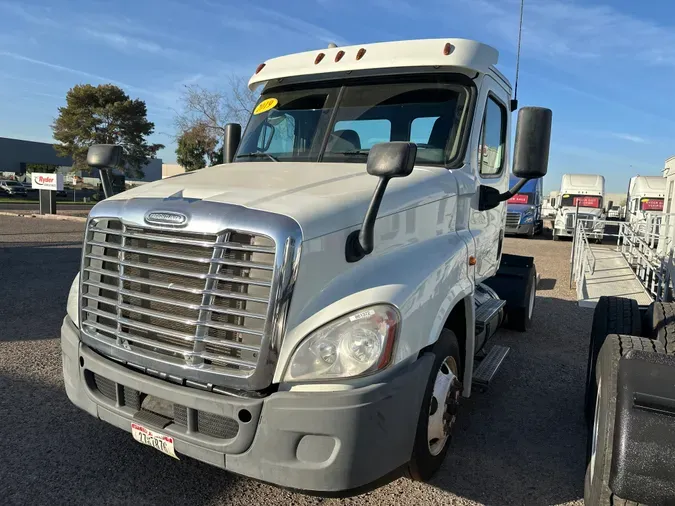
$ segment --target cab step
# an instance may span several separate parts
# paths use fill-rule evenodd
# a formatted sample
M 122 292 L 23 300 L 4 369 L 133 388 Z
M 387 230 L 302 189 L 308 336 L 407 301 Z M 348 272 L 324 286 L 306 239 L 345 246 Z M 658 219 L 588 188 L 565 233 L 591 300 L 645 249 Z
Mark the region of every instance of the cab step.
M 476 308 L 475 315 L 476 335 L 480 334 L 485 328 L 488 325 L 498 316 L 499 311 L 503 308 L 506 303 L 506 301 L 498 299 L 491 299 L 486 301 Z M 496 324 L 499 322 L 495 322 L 494 330 L 496 330 Z
M 494 345 L 480 363 L 474 371 L 473 378 L 473 384 L 481 390 L 487 390 L 491 381 L 494 377 L 510 350 L 509 347 L 498 345 Z

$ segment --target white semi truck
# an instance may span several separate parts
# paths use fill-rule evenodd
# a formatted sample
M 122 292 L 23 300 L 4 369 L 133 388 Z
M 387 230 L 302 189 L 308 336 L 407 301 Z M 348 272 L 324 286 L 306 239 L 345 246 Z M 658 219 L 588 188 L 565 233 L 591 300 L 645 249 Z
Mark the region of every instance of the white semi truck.
M 627 195 L 626 204 L 626 221 L 630 223 L 646 222 L 650 217 L 657 216 L 663 213 L 666 188 L 666 178 L 659 176 L 635 176 L 630 179 Z
M 172 457 L 190 456 L 229 471 L 285 487 L 325 494 L 358 492 L 402 474 L 425 481 L 439 468 L 447 451 L 461 396 L 469 396 L 473 385 L 486 385 L 509 349 L 485 344 L 503 322 L 522 331 L 530 325 L 535 304 L 536 274 L 532 258 L 502 254 L 506 201 L 528 180 L 545 176 L 551 125 L 551 110 L 531 107 L 519 110 L 512 170 L 521 180 L 509 191 L 511 113 L 516 107 L 508 80 L 496 69 L 498 51 L 484 44 L 462 39 L 435 39 L 334 47 L 270 59 L 259 66 L 250 81 L 250 89 L 264 88 L 241 139 L 239 126 L 230 125 L 225 142 L 225 164 L 161 180 L 112 196 L 94 206 L 87 220 L 81 270 L 72 285 L 62 332 L 63 370 L 67 395 L 76 406 Z M 119 164 L 121 147 L 100 144 L 89 149 L 89 165 L 106 171 Z
M 605 181 L 603 176 L 587 174 L 565 174 L 562 178 L 560 192 L 556 200 L 556 212 L 554 220 L 553 241 L 557 240 L 561 237 L 573 237 L 577 221 L 581 223 L 589 240 L 601 242 L 604 235 L 605 214 L 603 210 L 605 190 Z

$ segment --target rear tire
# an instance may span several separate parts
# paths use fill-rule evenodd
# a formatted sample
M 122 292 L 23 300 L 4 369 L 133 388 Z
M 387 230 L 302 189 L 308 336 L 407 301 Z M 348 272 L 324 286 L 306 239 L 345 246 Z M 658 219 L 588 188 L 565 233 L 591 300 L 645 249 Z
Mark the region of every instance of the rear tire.
M 526 292 L 523 307 L 515 307 L 508 310 L 507 317 L 507 327 L 517 331 L 524 332 L 531 327 L 533 318 L 534 308 L 536 304 L 536 270 L 534 265 L 531 270 L 527 284 Z
M 595 389 L 598 393 L 594 402 L 594 419 L 588 434 L 587 451 L 587 467 L 584 496 L 585 506 L 641 506 L 636 503 L 623 500 L 615 496 L 608 487 L 612 458 L 614 429 L 616 414 L 616 401 L 618 389 L 617 380 L 619 359 L 631 350 L 642 350 L 657 353 L 665 353 L 663 346 L 658 342 L 646 338 L 627 336 L 609 335 L 598 356 L 597 369 L 597 377 L 593 382 L 600 387 Z
M 597 394 L 596 379 L 596 365 L 599 353 L 606 339 L 609 334 L 620 334 L 638 336 L 642 333 L 640 314 L 636 300 L 619 297 L 610 297 L 602 296 L 599 300 L 594 311 L 588 354 L 585 401 L 585 415 L 589 429 L 593 419 Z
M 645 333 L 648 337 L 658 340 L 665 348 L 667 354 L 675 354 L 675 303 L 654 302 L 649 307 L 645 319 Z
M 436 473 L 441 466 L 448 450 L 461 395 L 461 378 L 462 371 L 460 351 L 457 339 L 454 333 L 448 329 L 444 329 L 431 351 L 435 356 L 434 364 L 427 385 L 419 417 L 411 458 L 408 464 L 408 476 L 414 480 L 421 481 L 427 481 Z M 441 413 L 443 421 L 442 428 L 435 422 L 439 420 Z M 449 391 L 443 390 L 449 380 Z M 445 397 L 444 401 L 439 398 Z

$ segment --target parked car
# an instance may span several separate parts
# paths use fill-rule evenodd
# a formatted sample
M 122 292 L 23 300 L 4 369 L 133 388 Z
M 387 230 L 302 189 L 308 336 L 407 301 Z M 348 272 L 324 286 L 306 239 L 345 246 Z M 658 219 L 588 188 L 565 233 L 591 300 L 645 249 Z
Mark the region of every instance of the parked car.
M 8 180 L 0 180 L 0 193 L 9 196 L 19 196 L 26 197 L 27 195 L 26 190 L 22 184 L 16 181 Z
M 32 194 L 37 194 L 38 190 L 33 188 L 31 182 L 23 182 L 25 183 L 21 183 L 21 184 L 24 188 L 27 194 L 31 195 Z

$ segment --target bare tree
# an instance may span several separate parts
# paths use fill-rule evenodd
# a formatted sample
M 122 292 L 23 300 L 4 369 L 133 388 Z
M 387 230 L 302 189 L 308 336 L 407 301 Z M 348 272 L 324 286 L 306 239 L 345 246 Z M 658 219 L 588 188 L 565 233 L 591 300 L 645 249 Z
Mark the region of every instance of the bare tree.
M 175 118 L 176 135 L 177 139 L 197 126 L 205 129 L 212 138 L 222 139 L 224 135 L 224 130 L 227 123 L 235 122 L 245 124 L 258 98 L 258 93 L 250 90 L 247 85 L 247 81 L 241 76 L 232 75 L 228 78 L 226 89 L 209 90 L 198 85 L 187 85 L 181 98 L 182 109 Z

